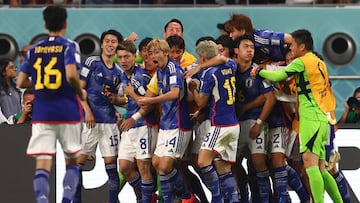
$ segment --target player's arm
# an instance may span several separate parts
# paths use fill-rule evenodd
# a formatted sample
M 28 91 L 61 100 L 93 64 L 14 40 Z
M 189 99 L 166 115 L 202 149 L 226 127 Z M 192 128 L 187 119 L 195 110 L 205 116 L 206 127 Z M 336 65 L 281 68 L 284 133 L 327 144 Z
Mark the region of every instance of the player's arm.
M 270 114 L 274 106 L 276 101 L 273 91 L 271 91 L 263 94 L 265 98 L 265 101 L 261 112 L 256 122 L 252 127 L 250 130 L 250 137 L 251 139 L 255 139 L 259 134 L 261 131 L 261 126 L 263 121 L 267 119 L 267 118 Z
M 93 128 L 95 125 L 95 118 L 89 105 L 87 101 L 86 82 L 82 80 L 80 80 L 80 85 L 82 89 L 85 94 L 85 98 L 82 102 L 81 100 L 81 104 L 84 110 L 85 114 L 85 121 L 87 125 L 88 128 Z
M 220 55 L 218 55 L 208 60 L 185 72 L 184 77 L 185 78 L 189 78 L 196 74 L 198 72 L 202 69 L 205 69 L 214 66 L 224 64 L 227 62 L 228 58 L 224 56 Z
M 29 74 L 23 73 L 25 72 L 20 71 L 16 80 L 17 86 L 19 88 L 28 88 L 32 86 L 31 81 L 28 75 Z
M 194 81 L 190 81 L 189 84 L 189 89 L 193 94 L 193 98 L 197 105 L 201 108 L 203 108 L 208 102 L 208 100 L 209 96 L 202 93 L 199 93 L 199 91 L 197 87 L 197 85 Z
M 79 96 L 80 100 L 84 101 L 86 99 L 84 96 L 84 92 L 81 87 L 80 85 L 80 81 L 79 76 L 77 71 L 77 67 L 76 64 L 67 64 L 65 67 L 66 74 L 66 78 L 69 83 L 75 91 L 78 96 Z

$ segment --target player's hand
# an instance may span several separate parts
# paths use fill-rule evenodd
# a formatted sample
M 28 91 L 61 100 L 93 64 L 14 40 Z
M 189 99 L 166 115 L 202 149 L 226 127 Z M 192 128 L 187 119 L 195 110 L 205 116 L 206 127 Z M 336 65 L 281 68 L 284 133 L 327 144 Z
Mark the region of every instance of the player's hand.
M 133 125 L 134 125 L 135 121 L 134 119 L 130 117 L 131 118 L 129 118 L 123 122 L 120 126 L 120 130 L 125 131 L 129 130 Z
M 124 88 L 124 92 L 126 95 L 130 95 L 130 96 L 134 94 L 135 93 L 134 90 L 133 86 L 129 84 L 127 85 L 126 85 L 122 88 Z
M 251 75 L 253 78 L 257 78 L 257 79 L 262 77 L 259 75 L 259 74 L 261 70 L 262 70 L 264 69 L 259 66 L 256 67 L 253 67 L 250 73 L 250 77 Z
M 136 41 L 140 38 L 139 37 L 137 33 L 133 32 L 131 33 L 130 33 L 128 37 L 127 36 L 126 40 L 135 42 Z
M 259 136 L 261 129 L 261 125 L 260 125 L 256 123 L 250 128 L 250 130 L 249 135 L 250 139 L 254 140 L 255 139 Z
M 91 113 L 85 113 L 85 120 L 87 128 L 90 128 L 88 129 L 95 127 L 95 123 L 96 124 L 94 115 Z
M 143 106 L 148 105 L 153 103 L 153 98 L 151 97 L 140 97 L 137 101 L 138 105 Z
M 187 79 L 185 78 L 190 78 L 194 75 L 199 72 L 201 67 L 199 66 L 197 66 L 189 70 L 187 70 L 184 74 L 184 78 Z
M 198 89 L 198 85 L 195 81 L 191 80 L 188 85 L 189 85 L 189 89 L 192 93 L 196 90 Z

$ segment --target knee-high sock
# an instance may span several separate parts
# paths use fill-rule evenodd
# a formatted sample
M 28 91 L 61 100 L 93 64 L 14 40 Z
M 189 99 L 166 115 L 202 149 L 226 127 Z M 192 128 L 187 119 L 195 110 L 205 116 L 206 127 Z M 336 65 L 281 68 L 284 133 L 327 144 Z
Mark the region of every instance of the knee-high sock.
M 109 203 L 116 203 L 118 202 L 119 184 L 119 178 L 117 170 L 117 164 L 115 163 L 111 163 L 109 164 L 105 164 L 106 171 L 109 179 L 108 181 L 109 197 Z
M 63 183 L 63 187 L 64 191 L 63 194 L 63 198 L 62 203 L 70 203 L 74 198 L 79 181 L 79 167 L 76 165 L 68 165 L 70 166 L 66 166 L 66 172 L 64 176 Z
M 296 191 L 297 194 L 300 200 L 305 201 L 310 199 L 309 195 L 304 186 L 298 174 L 291 166 L 287 165 L 286 164 L 286 168 L 288 175 L 288 183 L 291 188 Z
M 35 172 L 34 180 L 33 181 L 34 189 L 36 200 L 37 203 L 48 203 L 49 201 L 49 190 L 50 192 L 49 183 L 49 171 L 48 171 L 44 169 L 37 169 Z
M 174 177 L 177 171 L 173 170 L 170 173 L 166 174 L 160 175 L 160 183 L 162 194 L 163 199 L 164 203 L 173 203 L 174 195 L 174 181 L 173 183 Z
M 184 181 L 182 174 L 176 169 L 173 169 L 174 172 L 175 170 L 175 175 L 173 177 L 174 187 L 174 191 L 175 189 L 176 194 L 181 194 L 182 198 L 183 199 L 187 199 L 191 197 L 190 194 L 189 190 L 187 186 Z
M 215 169 L 212 165 L 208 165 L 199 169 L 201 173 L 201 177 L 204 183 L 210 191 L 212 195 L 212 203 L 215 203 L 223 201 L 221 200 L 220 183 L 218 175 Z
M 285 166 L 284 166 L 273 169 L 275 172 L 274 173 L 276 186 L 278 195 L 280 199 L 283 198 L 287 199 L 286 198 L 288 195 L 287 191 L 288 179 L 288 174 Z
M 230 172 L 220 175 L 219 178 L 221 191 L 223 198 L 229 200 L 229 203 L 238 203 L 239 201 L 239 197 L 240 197 L 237 190 L 237 185 L 234 177 L 231 171 Z
M 149 179 L 151 180 L 142 180 L 141 183 L 142 199 L 142 203 L 150 203 L 152 198 L 152 194 L 153 194 L 155 189 L 155 185 L 153 179 Z
M 342 197 L 344 203 L 351 203 L 351 199 L 349 191 L 347 185 L 347 181 L 346 179 L 340 171 L 337 171 L 333 176 L 337 184 Z
M 306 172 L 309 178 L 309 181 L 314 203 L 324 203 L 324 183 L 320 170 L 318 166 L 313 166 L 306 168 Z
M 128 182 L 133 188 L 135 192 L 138 203 L 142 198 L 141 195 L 142 192 L 141 187 L 141 178 L 139 173 L 137 173 L 134 179 L 128 181 Z
M 258 172 L 256 174 L 256 180 L 259 190 L 261 201 L 261 202 L 266 203 L 264 202 L 269 202 L 270 195 L 269 186 L 270 188 L 269 172 L 267 169 L 266 171 Z
M 74 198 L 73 203 L 82 203 L 82 187 L 83 183 L 82 174 L 83 164 L 80 164 L 78 165 L 79 169 L 79 180 L 76 190 Z
M 325 168 L 325 170 L 321 172 L 322 177 L 324 182 L 324 187 L 327 192 L 331 198 L 334 202 L 335 203 L 342 203 L 343 201 L 335 180 L 327 170 Z

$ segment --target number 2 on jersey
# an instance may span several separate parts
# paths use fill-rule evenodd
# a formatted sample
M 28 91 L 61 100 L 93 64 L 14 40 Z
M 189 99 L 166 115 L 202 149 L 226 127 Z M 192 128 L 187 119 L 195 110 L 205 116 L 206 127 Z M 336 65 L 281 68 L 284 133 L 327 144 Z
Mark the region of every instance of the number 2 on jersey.
M 35 62 L 33 67 L 36 69 L 37 73 L 36 81 L 35 86 L 35 90 L 40 90 L 45 88 L 50 89 L 52 90 L 57 89 L 62 85 L 62 74 L 60 70 L 56 69 L 54 69 L 54 65 L 58 62 L 56 57 L 52 57 L 48 64 L 44 67 L 41 66 L 42 60 L 42 58 L 37 58 L 36 62 Z M 44 74 L 42 74 L 42 69 L 44 69 Z M 54 81 L 50 81 L 53 77 Z

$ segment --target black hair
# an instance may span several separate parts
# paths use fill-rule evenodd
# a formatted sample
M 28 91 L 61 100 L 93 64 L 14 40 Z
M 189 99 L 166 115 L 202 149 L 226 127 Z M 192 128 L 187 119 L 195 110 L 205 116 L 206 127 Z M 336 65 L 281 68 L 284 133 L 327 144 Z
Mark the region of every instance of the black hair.
M 215 42 L 215 39 L 211 36 L 204 36 L 202 37 L 201 37 L 196 41 L 195 46 L 197 46 L 201 41 L 205 41 L 206 40 Z
M 10 85 L 6 82 L 6 80 L 4 74 L 6 70 L 6 68 L 12 60 L 8 59 L 1 59 L 0 62 L 0 91 L 4 90 L 8 95 L 9 93 L 9 86 L 11 85 L 12 86 L 16 88 L 17 90 L 15 82 L 12 80 L 10 81 Z
M 104 40 L 105 36 L 109 34 L 109 35 L 113 35 L 117 37 L 118 41 L 119 42 L 123 41 L 123 37 L 121 33 L 113 29 L 110 29 L 106 31 L 101 34 L 100 42 L 103 43 L 103 38 Z
M 295 31 L 291 33 L 291 35 L 294 39 L 295 42 L 300 45 L 300 44 L 304 44 L 306 49 L 309 51 L 313 51 L 313 39 L 311 34 L 310 31 L 303 29 L 298 29 L 300 30 L 295 30 Z
M 67 16 L 67 12 L 65 8 L 59 5 L 52 5 L 47 7 L 46 7 L 43 12 L 43 18 L 45 22 L 46 26 L 46 28 L 50 31 L 59 31 L 64 28 L 66 22 Z
M 356 97 L 356 94 L 360 92 L 360 87 L 358 87 L 354 90 L 353 97 Z
M 185 51 L 185 42 L 183 38 L 177 35 L 171 35 L 173 36 L 169 36 L 166 40 L 169 45 L 170 48 L 175 47 L 173 46 L 177 46 L 180 49 L 184 49 Z
M 224 47 L 230 48 L 229 49 L 229 53 L 230 57 L 234 56 L 235 52 L 234 54 L 234 42 L 230 36 L 228 35 L 221 35 L 215 40 L 216 44 L 220 44 Z
M 181 21 L 177 19 L 170 19 L 172 20 L 168 21 L 164 27 L 164 31 L 166 31 L 166 29 L 170 23 L 174 22 L 180 24 L 182 32 L 183 32 L 183 26 Z
M 145 37 L 147 38 L 142 39 L 139 44 L 138 46 L 138 50 L 141 51 L 148 46 L 146 45 L 154 38 L 149 37 Z
M 250 35 L 244 34 L 246 35 L 242 35 L 238 37 L 234 40 L 234 47 L 237 48 L 238 48 L 241 42 L 241 41 L 245 40 L 249 40 L 253 42 L 253 44 L 254 42 L 255 44 L 254 39 L 252 35 Z

